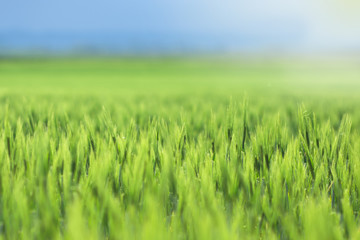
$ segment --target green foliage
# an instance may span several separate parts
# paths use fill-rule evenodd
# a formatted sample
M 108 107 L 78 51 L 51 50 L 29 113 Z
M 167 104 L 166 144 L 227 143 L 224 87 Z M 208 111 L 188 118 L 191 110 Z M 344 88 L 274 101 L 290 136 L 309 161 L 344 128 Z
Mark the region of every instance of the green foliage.
M 19 91 L 7 84 L 8 90 L 0 94 L 0 239 L 239 239 L 360 239 L 359 211 L 360 207 L 360 116 L 356 109 L 358 98 L 347 99 L 347 105 L 332 103 L 325 105 L 326 100 L 305 94 L 285 96 L 264 91 L 245 83 L 238 83 L 238 87 L 245 86 L 250 89 L 245 102 L 242 94 L 234 94 L 232 99 L 222 92 L 204 90 L 197 95 L 190 95 L 182 89 L 173 96 L 173 92 L 156 94 L 142 93 L 122 94 L 121 81 L 114 86 L 120 93 L 90 92 L 95 83 L 71 93 L 50 93 Z M 58 71 L 67 76 L 77 76 L 76 66 L 82 71 L 85 66 L 78 63 L 71 69 L 36 71 L 39 65 L 7 63 L 0 75 L 3 79 L 10 79 L 12 66 L 34 71 L 32 78 Z M 189 72 L 190 67 L 163 62 L 170 75 L 181 74 L 180 68 Z M 156 64 L 145 68 L 150 80 L 159 74 Z M 126 65 L 124 72 L 134 79 L 136 65 Z M 201 71 L 194 69 L 192 73 L 201 78 Z M 155 86 L 163 87 L 154 79 Z M 118 70 L 119 77 L 125 74 Z M 305 102 L 305 106 L 296 103 Z

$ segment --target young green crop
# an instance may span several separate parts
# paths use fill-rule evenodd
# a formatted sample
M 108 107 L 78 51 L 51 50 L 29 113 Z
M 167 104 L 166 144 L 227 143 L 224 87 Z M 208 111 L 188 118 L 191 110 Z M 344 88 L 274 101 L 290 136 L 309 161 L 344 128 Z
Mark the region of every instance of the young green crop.
M 208 63 L 164 62 L 147 65 L 123 63 L 110 67 L 99 60 L 98 64 L 85 62 L 72 65 L 64 61 L 50 67 L 46 71 L 36 70 L 43 63 L 8 63 L 1 68 L 0 77 L 4 79 L 23 77 L 24 72 L 44 83 L 43 90 L 19 89 L 8 83 L 0 98 L 0 239 L 244 239 L 360 239 L 359 215 L 360 205 L 360 137 L 358 132 L 360 116 L 356 109 L 359 98 L 351 94 L 346 99 L 339 93 L 324 98 L 306 93 L 283 95 L 281 90 L 267 92 L 256 84 L 264 82 L 262 75 L 231 69 L 226 65 L 213 69 L 213 65 Z M 185 81 L 183 88 L 177 91 L 169 86 L 161 85 L 161 78 L 168 76 L 198 76 L 200 83 L 209 76 L 206 69 L 220 75 L 230 72 L 231 79 L 250 77 L 254 82 L 223 82 L 213 77 L 211 82 L 221 90 L 203 88 Z M 66 93 L 69 82 L 56 93 L 57 82 L 49 76 L 61 72 L 64 78 L 79 76 L 79 82 L 85 83 L 89 76 L 78 73 L 87 63 L 95 76 L 90 84 Z M 123 78 L 140 76 L 142 71 L 148 74 L 150 92 L 135 93 L 140 85 L 128 85 L 134 92 L 121 89 Z M 95 90 L 97 74 L 102 75 L 106 70 L 119 78 L 113 88 Z M 235 85 L 239 90 L 242 86 L 248 90 L 248 97 L 234 90 Z M 332 97 L 338 101 L 345 101 L 346 105 L 328 101 Z M 198 90 L 197 94 L 183 90 L 191 87 Z M 26 79 L 16 80 L 27 85 Z M 164 92 L 156 93 L 156 86 Z M 164 66 L 164 73 L 159 70 L 160 66 Z M 265 71 L 273 72 L 264 66 Z M 132 72 L 134 68 L 141 73 Z M 228 92 L 234 97 L 229 99 Z

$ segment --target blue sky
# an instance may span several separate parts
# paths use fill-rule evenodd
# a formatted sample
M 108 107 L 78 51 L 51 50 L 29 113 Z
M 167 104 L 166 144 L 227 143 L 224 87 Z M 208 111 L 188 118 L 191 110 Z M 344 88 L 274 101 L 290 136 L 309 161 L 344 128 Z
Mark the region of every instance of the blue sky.
M 254 51 L 270 50 L 327 51 L 348 51 L 360 49 L 360 5 L 351 0 L 237 0 L 103 0 L 6 0 L 0 0 L 0 49 L 9 49 L 44 48 L 63 49 L 84 46 L 98 48 L 117 48 L 121 50 L 128 49 L 143 51 L 163 48 L 169 51 L 182 48 L 211 50 L 215 49 L 241 51 L 245 50 Z

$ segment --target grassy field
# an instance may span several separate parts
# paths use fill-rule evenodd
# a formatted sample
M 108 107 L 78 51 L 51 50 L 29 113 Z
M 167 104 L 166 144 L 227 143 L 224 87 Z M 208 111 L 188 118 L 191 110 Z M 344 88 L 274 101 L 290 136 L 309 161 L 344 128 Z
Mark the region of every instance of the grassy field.
M 0 65 L 0 239 L 265 239 L 360 239 L 360 110 L 360 70 L 358 62 L 324 61 L 209 59 L 202 58 L 120 59 L 1 59 Z

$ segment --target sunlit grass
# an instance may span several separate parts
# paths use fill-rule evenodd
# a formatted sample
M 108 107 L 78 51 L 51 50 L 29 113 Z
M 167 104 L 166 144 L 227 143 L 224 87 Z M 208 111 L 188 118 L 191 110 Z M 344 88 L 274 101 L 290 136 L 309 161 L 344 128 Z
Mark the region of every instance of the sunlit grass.
M 350 84 L 324 93 L 327 73 L 311 75 L 311 70 L 296 72 L 281 64 L 268 65 L 239 63 L 190 62 L 182 60 L 148 62 L 142 59 L 137 62 L 96 60 L 88 61 L 61 60 L 60 62 L 3 62 L 0 68 L 0 127 L 0 239 L 52 239 L 56 238 L 79 239 L 287 239 L 332 239 L 359 238 L 360 180 L 360 115 L 357 109 L 360 97 L 355 94 L 358 86 L 352 79 L 358 70 L 341 71 Z M 290 81 L 305 76 L 322 78 L 312 89 L 308 79 L 303 83 Z

